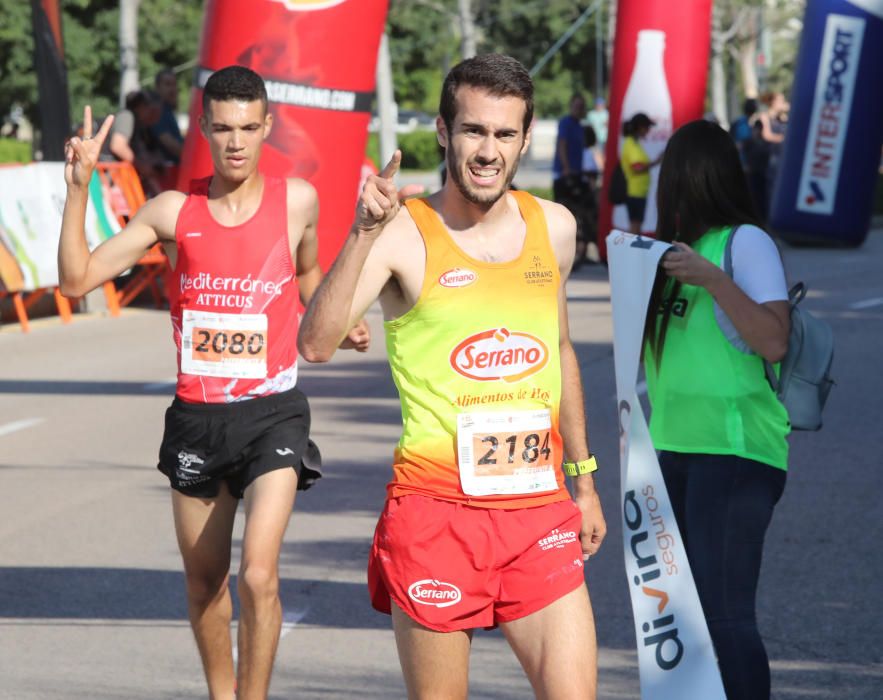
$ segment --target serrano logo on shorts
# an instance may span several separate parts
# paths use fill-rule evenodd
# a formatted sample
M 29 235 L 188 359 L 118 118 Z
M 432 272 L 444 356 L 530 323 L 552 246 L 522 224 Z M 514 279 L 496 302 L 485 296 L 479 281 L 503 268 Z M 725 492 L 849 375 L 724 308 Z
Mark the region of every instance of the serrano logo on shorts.
M 462 287 L 468 286 L 478 279 L 477 273 L 466 268 L 454 268 L 442 274 L 439 278 L 439 283 L 443 286 L 451 288 Z
M 509 382 L 517 382 L 539 371 L 547 364 L 549 356 L 548 348 L 539 338 L 524 332 L 510 331 L 505 328 L 487 330 L 468 337 L 455 347 L 450 356 L 450 363 L 454 370 L 471 380 L 482 381 L 502 380 Z
M 462 596 L 459 588 L 452 584 L 433 579 L 425 579 L 413 583 L 408 589 L 408 596 L 417 603 L 439 607 L 448 607 L 460 602 Z

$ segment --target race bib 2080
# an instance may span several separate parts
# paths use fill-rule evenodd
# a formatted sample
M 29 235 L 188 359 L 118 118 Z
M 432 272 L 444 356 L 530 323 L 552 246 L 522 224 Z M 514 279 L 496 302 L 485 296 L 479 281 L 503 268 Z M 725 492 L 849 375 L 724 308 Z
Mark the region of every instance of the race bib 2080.
M 198 311 L 184 309 L 182 322 L 181 369 L 183 373 L 204 376 L 232 378 L 265 378 L 267 374 L 267 337 L 268 323 L 266 314 L 232 314 Z

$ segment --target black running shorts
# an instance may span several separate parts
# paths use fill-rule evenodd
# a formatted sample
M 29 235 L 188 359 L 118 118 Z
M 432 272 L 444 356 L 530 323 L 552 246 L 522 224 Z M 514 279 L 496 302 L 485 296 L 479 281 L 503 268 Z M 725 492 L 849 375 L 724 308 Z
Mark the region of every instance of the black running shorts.
M 298 477 L 298 490 L 308 489 L 320 476 L 321 459 L 317 446 L 309 440 L 310 410 L 305 395 L 296 388 L 278 394 L 227 404 L 197 404 L 185 402 L 176 397 L 166 412 L 164 436 L 160 449 L 158 469 L 168 477 L 172 488 L 186 495 L 210 499 L 218 495 L 221 481 L 225 481 L 233 497 L 241 498 L 246 488 L 261 475 L 282 468 L 294 468 Z

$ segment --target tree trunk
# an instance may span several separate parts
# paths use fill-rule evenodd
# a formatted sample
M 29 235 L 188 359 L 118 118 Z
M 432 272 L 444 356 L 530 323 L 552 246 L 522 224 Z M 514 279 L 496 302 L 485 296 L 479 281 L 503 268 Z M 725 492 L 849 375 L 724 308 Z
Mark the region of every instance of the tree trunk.
M 464 60 L 475 56 L 477 52 L 476 48 L 474 19 L 471 7 L 471 0 L 458 0 L 458 6 L 461 34 L 461 53 Z
M 726 77 L 723 62 L 723 56 L 725 40 L 721 28 L 720 10 L 715 5 L 712 15 L 711 62 L 711 94 L 712 110 L 716 118 L 721 125 L 728 125 L 729 121 L 726 102 L 727 96 Z
M 757 98 L 759 93 L 758 86 L 758 77 L 756 68 L 758 39 L 760 31 L 760 8 L 747 8 L 746 11 L 750 13 L 745 24 L 745 29 L 739 45 L 738 56 L 742 77 L 743 91 L 745 98 Z
M 377 165 L 378 169 L 382 169 L 391 159 L 397 148 L 397 138 L 396 131 L 397 111 L 394 96 L 390 57 L 387 34 L 385 32 L 381 37 L 376 75 L 377 79 L 377 108 L 379 120 L 379 128 L 378 133 L 379 139 L 380 161 Z
M 124 106 L 126 95 L 133 90 L 139 90 L 140 84 L 138 66 L 138 6 L 141 0 L 120 0 L 120 15 L 119 34 L 121 75 L 120 82 L 120 106 Z

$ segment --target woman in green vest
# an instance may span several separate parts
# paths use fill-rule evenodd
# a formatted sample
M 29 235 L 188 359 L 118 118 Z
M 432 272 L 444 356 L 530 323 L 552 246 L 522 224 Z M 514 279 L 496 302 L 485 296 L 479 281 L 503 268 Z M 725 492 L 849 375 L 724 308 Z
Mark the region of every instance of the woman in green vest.
M 790 326 L 785 277 L 777 247 L 761 228 L 735 145 L 727 133 L 715 124 L 697 120 L 682 127 L 670 138 L 662 162 L 658 185 L 658 239 L 675 244 L 663 258 L 652 293 L 645 331 L 644 363 L 652 412 L 650 429 L 709 628 L 728 699 L 762 700 L 770 695 L 769 662 L 755 621 L 755 598 L 765 532 L 784 487 L 787 466 L 789 425 L 787 414 L 765 379 L 763 359 L 776 363 L 785 355 Z M 724 254 L 732 235 L 732 278 L 722 269 Z

